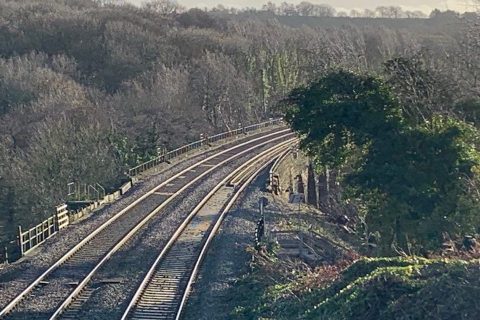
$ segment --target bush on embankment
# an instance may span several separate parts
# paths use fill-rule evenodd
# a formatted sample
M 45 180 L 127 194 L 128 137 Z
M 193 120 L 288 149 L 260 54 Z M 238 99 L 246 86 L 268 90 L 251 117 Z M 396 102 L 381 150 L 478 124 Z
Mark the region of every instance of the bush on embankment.
M 320 274 L 298 275 L 294 281 L 272 282 L 264 286 L 262 290 L 249 291 L 258 295 L 247 300 L 238 299 L 252 304 L 237 307 L 235 313 L 237 317 L 284 319 L 350 319 L 374 320 L 389 319 L 478 319 L 480 315 L 480 262 L 476 260 L 469 261 L 441 259 L 405 258 L 365 258 L 357 261 L 340 273 L 334 281 L 323 286 L 311 280 L 316 277 L 321 277 L 325 270 L 318 270 Z M 243 280 L 238 288 L 248 284 L 252 278 L 256 279 L 255 283 L 262 282 L 262 270 L 257 270 Z

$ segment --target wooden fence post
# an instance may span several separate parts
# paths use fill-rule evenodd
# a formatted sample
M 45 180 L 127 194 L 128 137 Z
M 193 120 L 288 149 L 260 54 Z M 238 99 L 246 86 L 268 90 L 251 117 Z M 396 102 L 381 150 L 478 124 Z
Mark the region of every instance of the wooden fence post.
M 21 255 L 22 257 L 24 254 L 23 241 L 22 228 L 19 224 L 18 229 L 19 237 L 18 235 L 19 241 L 19 243 Z

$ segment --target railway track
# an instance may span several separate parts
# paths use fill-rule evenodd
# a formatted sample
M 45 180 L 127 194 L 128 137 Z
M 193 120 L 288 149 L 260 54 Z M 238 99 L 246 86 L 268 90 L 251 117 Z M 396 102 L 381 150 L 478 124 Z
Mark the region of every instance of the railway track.
M 288 130 L 280 130 L 221 151 L 189 167 L 168 179 L 145 194 L 115 215 L 75 246 L 33 282 L 19 295 L 10 302 L 0 313 L 0 319 L 55 319 L 73 300 L 83 289 L 98 269 L 154 216 L 160 213 L 166 205 L 181 194 L 190 186 L 221 166 L 238 157 L 275 141 L 281 141 L 291 136 Z
M 249 161 L 230 174 L 213 189 L 195 208 L 181 226 L 177 230 L 159 255 L 142 282 L 123 315 L 122 320 L 171 319 L 179 319 L 185 306 L 192 286 L 208 248 L 224 217 L 242 191 L 264 167 L 287 148 L 292 143 L 293 139 L 267 150 Z

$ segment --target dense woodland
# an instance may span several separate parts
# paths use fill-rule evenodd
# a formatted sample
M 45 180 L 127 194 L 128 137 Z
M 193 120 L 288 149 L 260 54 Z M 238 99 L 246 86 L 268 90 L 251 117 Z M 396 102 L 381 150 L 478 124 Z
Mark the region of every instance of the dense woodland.
M 198 138 L 201 133 L 214 133 L 281 114 L 283 110 L 278 104 L 293 90 L 338 69 L 374 75 L 387 83 L 409 123 L 421 126 L 437 115 L 443 115 L 460 122 L 472 130 L 480 124 L 480 32 L 477 15 L 435 12 L 428 18 L 410 13 L 380 11 L 373 15 L 361 14 L 320 14 L 318 9 L 296 8 L 292 14 L 270 8 L 234 11 L 219 7 L 208 12 L 198 9 L 185 10 L 162 0 L 139 7 L 86 0 L 0 0 L 0 225 L 5 225 L 4 236 L 18 224 L 29 225 L 51 214 L 53 206 L 65 199 L 69 182 L 103 185 L 107 190 L 116 187 L 125 176 L 127 168 L 154 157 L 160 149 L 169 149 Z M 478 181 L 469 180 L 471 196 L 479 197 Z

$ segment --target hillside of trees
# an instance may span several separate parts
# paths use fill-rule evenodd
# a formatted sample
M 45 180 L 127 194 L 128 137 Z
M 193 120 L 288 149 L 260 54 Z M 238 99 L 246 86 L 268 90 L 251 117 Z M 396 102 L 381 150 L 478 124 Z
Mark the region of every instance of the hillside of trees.
M 474 15 L 437 14 L 427 19 L 411 16 L 404 19 L 329 17 L 307 14 L 292 16 L 266 10 L 233 12 L 215 9 L 210 12 L 198 9 L 180 10 L 164 6 L 165 2 L 153 2 L 142 7 L 111 4 L 90 0 L 0 0 L 0 225 L 6 226 L 3 236 L 11 238 L 17 224 L 30 225 L 51 214 L 52 207 L 66 198 L 68 182 L 92 184 L 98 183 L 109 189 L 116 187 L 125 176 L 127 168 L 154 157 L 159 149 L 169 149 L 198 138 L 201 133 L 213 133 L 281 114 L 278 104 L 295 88 L 303 86 L 337 68 L 358 72 L 370 72 L 386 79 L 413 117 L 422 117 L 433 113 L 448 114 L 478 126 L 479 111 L 480 31 Z

